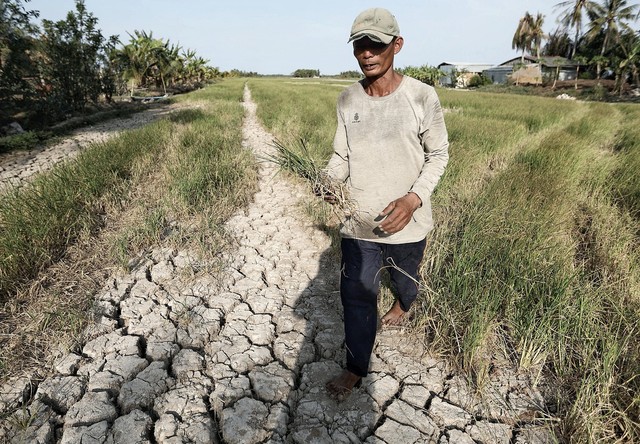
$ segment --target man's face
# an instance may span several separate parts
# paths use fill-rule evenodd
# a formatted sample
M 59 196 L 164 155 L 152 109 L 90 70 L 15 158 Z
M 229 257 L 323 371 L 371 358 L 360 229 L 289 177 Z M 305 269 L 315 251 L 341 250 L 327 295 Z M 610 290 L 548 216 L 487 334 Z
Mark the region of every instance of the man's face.
M 374 41 L 367 37 L 364 37 L 353 42 L 353 51 L 356 58 L 362 71 L 366 77 L 378 77 L 386 73 L 393 64 L 394 56 L 399 51 L 402 46 L 402 37 L 394 38 L 391 43 L 387 44 Z

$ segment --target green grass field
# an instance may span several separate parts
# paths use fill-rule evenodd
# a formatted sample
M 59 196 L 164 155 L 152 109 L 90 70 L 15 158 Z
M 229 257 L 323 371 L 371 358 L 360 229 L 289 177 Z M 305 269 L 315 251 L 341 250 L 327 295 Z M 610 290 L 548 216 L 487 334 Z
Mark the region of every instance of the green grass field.
M 553 424 L 561 441 L 580 443 L 640 441 L 640 347 L 637 340 L 640 321 L 640 106 L 573 102 L 538 97 L 439 90 L 450 138 L 450 163 L 432 199 L 436 227 L 430 235 L 421 273 L 421 293 L 416 305 L 418 328 L 427 332 L 432 350 L 451 358 L 480 388 L 487 378 L 493 361 L 505 360 L 536 377 L 556 401 L 559 422 Z M 211 255 L 224 248 L 224 221 L 236 209 L 246 205 L 256 187 L 255 157 L 241 147 L 242 91 L 246 79 L 227 80 L 178 99 L 190 106 L 166 119 L 88 149 L 77 159 L 41 176 L 33 185 L 0 198 L 0 298 L 5 302 L 58 261 L 79 241 L 108 231 L 106 260 L 124 267 L 131 256 L 162 241 L 177 245 L 196 244 Z M 332 153 L 336 100 L 345 82 L 253 78 L 248 81 L 263 124 L 285 145 L 297 149 L 302 139 L 316 163 L 322 166 Z M 325 205 L 317 203 L 312 212 L 320 224 L 330 224 Z M 2 348 L 0 371 L 7 372 L 11 350 Z M 66 326 L 47 322 L 44 334 Z
M 640 440 L 640 348 L 637 340 L 640 323 L 640 146 L 639 106 L 563 101 L 547 98 L 440 90 L 440 96 L 450 137 L 450 163 L 432 199 L 437 226 L 428 238 L 428 247 L 422 270 L 422 292 L 418 302 L 419 324 L 429 331 L 432 348 L 453 358 L 480 387 L 488 374 L 493 358 L 502 357 L 541 378 L 557 401 L 561 423 L 557 425 L 557 435 L 568 442 L 629 442 Z M 305 139 L 312 156 L 320 163 L 329 158 L 335 123 L 335 103 L 342 86 L 253 79 L 249 83 L 265 126 L 294 150 L 298 139 Z

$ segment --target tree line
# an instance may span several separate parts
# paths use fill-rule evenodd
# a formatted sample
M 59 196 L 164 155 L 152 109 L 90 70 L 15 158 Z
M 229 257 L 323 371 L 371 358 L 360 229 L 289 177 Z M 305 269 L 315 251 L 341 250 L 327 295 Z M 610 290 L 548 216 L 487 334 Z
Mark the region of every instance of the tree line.
M 624 0 L 566 0 L 555 5 L 555 10 L 559 12 L 556 29 L 547 34 L 543 30 L 545 16 L 539 13 L 534 16 L 527 11 L 519 21 L 512 42 L 512 48 L 522 51 L 523 57 L 526 52 L 538 58 L 545 56 L 562 56 L 589 67 L 592 75 L 598 80 L 606 74 L 614 77 L 619 89 L 629 80 L 639 87 L 638 69 L 640 62 L 640 30 L 632 28 L 640 17 L 640 5 Z
M 29 110 L 31 120 L 44 124 L 60 120 L 70 113 L 83 110 L 102 101 L 111 102 L 114 96 L 135 94 L 143 88 L 153 88 L 166 94 L 168 88 L 175 90 L 189 90 L 221 75 L 217 68 L 209 66 L 209 61 L 197 55 L 195 51 L 183 48 L 164 39 L 154 37 L 152 32 L 136 31 L 129 35 L 129 41 L 123 44 L 117 36 L 104 37 L 98 26 L 98 20 L 86 7 L 84 0 L 76 0 L 75 10 L 68 12 L 64 20 L 54 21 L 43 19 L 40 28 L 32 22 L 39 17 L 38 11 L 29 10 L 26 6 L 29 0 L 1 0 L 0 5 L 0 125 L 9 122 L 17 112 Z

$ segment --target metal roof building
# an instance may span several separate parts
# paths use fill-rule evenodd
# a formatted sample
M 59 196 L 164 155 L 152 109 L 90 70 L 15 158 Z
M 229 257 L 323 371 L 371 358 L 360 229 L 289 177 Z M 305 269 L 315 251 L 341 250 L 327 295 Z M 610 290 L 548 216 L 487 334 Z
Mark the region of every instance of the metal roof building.
M 576 78 L 580 64 L 573 60 L 558 56 L 546 56 L 538 58 L 528 55 L 513 58 L 506 61 L 497 66 L 493 66 L 483 71 L 484 76 L 490 79 L 495 83 L 506 83 L 515 71 L 522 71 L 520 76 L 535 78 L 535 81 L 528 79 L 523 83 L 532 83 L 539 84 L 545 79 L 553 79 L 557 74 L 558 80 L 573 80 Z
M 463 62 L 443 62 L 436 67 L 446 74 L 442 78 L 441 76 L 440 83 L 445 86 L 466 86 L 466 83 L 473 75 L 480 74 L 485 70 L 494 66 L 494 64 L 485 63 Z M 451 74 L 455 72 L 458 78 L 454 79 Z

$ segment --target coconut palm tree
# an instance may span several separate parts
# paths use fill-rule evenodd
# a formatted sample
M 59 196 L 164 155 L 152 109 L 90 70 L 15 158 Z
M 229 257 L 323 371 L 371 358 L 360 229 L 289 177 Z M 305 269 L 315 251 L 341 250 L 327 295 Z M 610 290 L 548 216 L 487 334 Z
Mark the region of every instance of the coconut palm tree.
M 535 19 L 532 19 L 530 26 L 531 41 L 533 49 L 535 49 L 537 59 L 540 60 L 540 53 L 542 41 L 546 37 L 542 28 L 544 21 L 544 15 L 538 13 Z
M 208 60 L 198 57 L 195 51 L 189 50 L 181 53 L 182 47 L 172 44 L 169 40 L 165 41 L 154 38 L 151 32 L 147 34 L 143 31 L 134 31 L 129 43 L 121 48 L 114 51 L 112 57 L 119 67 L 125 80 L 129 81 L 132 95 L 136 87 L 144 86 L 151 82 L 158 86 L 162 85 L 163 91 L 167 94 L 167 85 L 173 85 L 177 80 L 187 85 L 201 82 L 209 77 L 214 77 L 218 71 L 213 71 L 207 66 Z
M 542 41 L 545 36 L 542 28 L 544 21 L 544 15 L 538 13 L 535 18 L 527 11 L 520 20 L 512 41 L 512 48 L 522 50 L 522 63 L 524 63 L 524 56 L 525 52 L 531 53 L 534 48 L 538 59 L 540 58 L 540 53 Z
M 151 31 L 148 35 L 145 31 L 140 31 L 136 30 L 133 35 L 129 34 L 130 38 L 130 42 L 114 53 L 116 61 L 121 65 L 124 79 L 130 82 L 131 95 L 133 96 L 134 89 L 145 84 L 151 68 L 156 62 L 155 53 L 157 50 Z
M 627 0 L 603 0 L 603 4 L 595 3 L 589 13 L 591 20 L 587 34 L 588 39 L 593 40 L 602 35 L 603 41 L 600 53 L 600 57 L 604 58 L 611 45 L 615 43 L 619 43 L 621 32 L 633 32 L 627 22 L 635 20 L 638 4 L 629 4 Z M 601 63 L 597 63 L 597 77 L 599 80 L 601 73 Z
M 207 63 L 210 61 L 196 55 L 195 51 L 189 50 L 184 54 L 184 63 L 185 69 L 187 76 L 187 80 L 192 84 L 196 84 L 202 82 L 205 78 L 207 74 Z
M 640 63 L 640 35 L 637 33 L 626 33 L 620 40 L 620 47 L 624 56 L 619 65 L 621 83 L 620 88 L 620 94 L 622 94 L 624 84 L 628 73 L 631 73 L 632 82 L 636 87 L 640 84 L 639 71 L 638 67 Z
M 544 20 L 544 16 L 539 12 L 535 18 L 527 11 L 520 20 L 512 41 L 512 48 L 522 50 L 521 63 L 524 64 L 524 58 L 525 52 L 532 53 L 532 49 L 535 49 L 537 58 L 540 59 L 540 53 L 542 40 L 545 36 L 542 27 Z
M 130 35 L 130 43 L 115 51 L 115 57 L 121 66 L 125 80 L 130 81 L 132 96 L 135 88 L 146 85 L 149 78 L 157 78 L 156 83 L 165 85 L 164 76 L 168 71 L 171 64 L 171 49 L 168 41 L 164 42 L 160 39 L 153 38 L 153 32 L 137 31 Z
M 163 87 L 164 94 L 167 95 L 167 82 L 168 80 L 171 84 L 173 76 L 177 74 L 182 67 L 182 63 L 179 53 L 182 47 L 170 44 L 169 39 L 160 46 L 157 46 L 154 53 L 155 59 L 154 71 L 157 75 Z
M 530 52 L 532 45 L 532 35 L 531 31 L 533 23 L 533 17 L 527 11 L 524 16 L 520 20 L 512 40 L 512 49 L 520 50 L 522 51 L 521 62 L 524 63 L 524 58 L 525 52 Z
M 546 36 L 546 41 L 542 54 L 545 56 L 552 56 L 561 55 L 569 58 L 570 56 L 573 43 L 567 32 L 565 27 L 559 27 Z
M 595 2 L 588 0 L 566 0 L 555 5 L 555 9 L 564 8 L 562 14 L 559 19 L 562 24 L 567 28 L 571 27 L 575 28 L 575 34 L 570 57 L 572 59 L 575 57 L 576 51 L 582 28 L 582 24 L 583 14 L 593 8 Z

